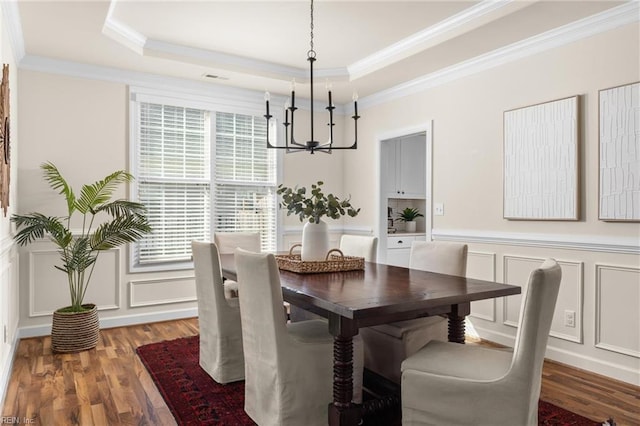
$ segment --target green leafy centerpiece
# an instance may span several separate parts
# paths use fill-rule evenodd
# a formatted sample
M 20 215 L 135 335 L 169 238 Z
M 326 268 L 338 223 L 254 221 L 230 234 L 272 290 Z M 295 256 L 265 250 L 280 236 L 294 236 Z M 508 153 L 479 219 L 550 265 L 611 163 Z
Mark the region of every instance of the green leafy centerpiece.
M 305 261 L 324 260 L 329 250 L 328 231 L 327 224 L 321 219 L 325 216 L 332 219 L 338 219 L 345 215 L 356 217 L 360 210 L 355 208 L 351 205 L 350 198 L 341 199 L 332 194 L 325 194 L 322 190 L 323 181 L 312 184 L 309 193 L 305 187 L 297 187 L 291 188 L 279 184 L 277 193 L 282 196 L 281 206 L 287 210 L 287 215 L 297 215 L 301 222 L 306 222 L 303 228 L 301 260 Z
M 54 311 L 52 330 L 52 349 L 56 352 L 73 352 L 93 348 L 97 343 L 99 330 L 97 307 L 93 304 L 83 304 L 84 298 L 100 252 L 136 241 L 151 231 L 146 215 L 146 209 L 142 204 L 126 200 L 112 200 L 113 193 L 119 185 L 130 181 L 134 177 L 125 171 L 117 171 L 92 184 L 84 185 L 78 198 L 53 163 L 41 164 L 45 179 L 51 188 L 63 195 L 67 206 L 67 216 L 63 217 L 50 216 L 41 213 L 15 214 L 10 219 L 16 224 L 18 231 L 14 238 L 19 245 L 23 246 L 46 236 L 57 246 L 60 256 L 61 264 L 54 267 L 67 275 L 71 305 Z M 70 228 L 72 218 L 76 212 L 81 216 L 81 229 L 74 233 Z

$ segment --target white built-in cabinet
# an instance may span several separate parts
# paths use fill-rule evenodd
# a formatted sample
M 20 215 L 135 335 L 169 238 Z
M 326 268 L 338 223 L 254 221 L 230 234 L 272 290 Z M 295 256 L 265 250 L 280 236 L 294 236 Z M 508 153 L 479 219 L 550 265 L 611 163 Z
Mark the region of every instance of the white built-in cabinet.
M 424 135 L 418 135 L 389 141 L 385 141 L 382 145 L 382 163 L 384 170 L 382 172 L 385 177 L 383 190 L 387 198 L 397 198 L 424 199 L 426 192 L 426 179 L 425 158 L 426 148 Z

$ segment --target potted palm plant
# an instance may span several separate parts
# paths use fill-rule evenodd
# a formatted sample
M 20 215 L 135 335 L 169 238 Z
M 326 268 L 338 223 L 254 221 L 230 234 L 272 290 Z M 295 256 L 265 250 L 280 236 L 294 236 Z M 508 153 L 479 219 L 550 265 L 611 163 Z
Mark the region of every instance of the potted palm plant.
M 13 214 L 10 220 L 16 224 L 18 231 L 14 238 L 19 245 L 24 246 L 46 235 L 58 248 L 61 264 L 54 267 L 67 275 L 71 305 L 54 311 L 52 325 L 52 351 L 57 352 L 75 352 L 96 347 L 99 335 L 99 323 L 96 304 L 84 304 L 84 298 L 95 266 L 101 251 L 112 249 L 126 243 L 134 242 L 151 231 L 146 215 L 146 209 L 142 204 L 120 199 L 112 200 L 113 193 L 118 186 L 132 179 L 132 175 L 124 171 L 117 171 L 94 183 L 82 187 L 79 198 L 53 163 L 41 164 L 45 179 L 51 188 L 64 196 L 67 207 L 67 216 L 61 217 L 49 216 L 41 213 Z M 75 212 L 81 215 L 82 225 L 80 232 L 73 233 L 69 228 Z
M 418 208 L 405 207 L 399 214 L 397 218 L 401 221 L 405 222 L 405 232 L 416 232 L 416 224 L 415 219 L 419 217 L 425 217 L 420 212 Z
M 324 260 L 329 248 L 327 224 L 321 219 L 325 216 L 332 219 L 338 219 L 345 214 L 354 217 L 361 211 L 352 206 L 349 198 L 342 200 L 332 194 L 323 194 L 322 189 L 323 182 L 319 180 L 316 184 L 312 184 L 310 194 L 307 194 L 307 189 L 303 187 L 290 188 L 279 184 L 277 193 L 282 196 L 281 206 L 287 209 L 287 215 L 296 214 L 302 222 L 306 222 L 303 229 L 301 260 L 305 261 Z

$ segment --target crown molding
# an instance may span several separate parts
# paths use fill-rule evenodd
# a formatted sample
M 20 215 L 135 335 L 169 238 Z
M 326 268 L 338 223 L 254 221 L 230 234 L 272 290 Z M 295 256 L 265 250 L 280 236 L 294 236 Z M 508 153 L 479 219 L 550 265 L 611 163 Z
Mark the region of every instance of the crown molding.
M 118 1 L 114 0 L 110 2 L 108 13 L 102 29 L 103 34 L 111 38 L 115 41 L 125 46 L 141 56 L 142 56 L 144 47 L 147 42 L 147 37 L 113 18 L 113 14 Z
M 455 37 L 465 27 L 473 27 L 488 15 L 506 7 L 515 2 L 511 0 L 500 0 L 496 1 L 484 0 L 478 4 L 420 31 L 348 66 L 348 71 L 351 81 L 355 80 L 406 58 L 412 54 L 424 50 L 445 39 Z
M 48 73 L 81 78 L 105 81 L 133 86 L 137 86 L 195 96 L 206 96 L 233 101 L 240 99 L 262 105 L 264 93 L 259 91 L 212 83 L 154 74 L 62 60 L 34 55 L 26 55 L 19 64 L 19 68 L 23 70 Z M 286 96 L 272 94 L 271 98 L 274 106 L 283 106 L 288 97 Z M 296 103 L 297 107 L 304 110 L 310 110 L 310 100 L 301 97 Z M 346 114 L 346 108 L 342 105 L 336 105 L 335 114 L 340 115 Z M 321 111 L 324 105 L 319 101 L 314 103 L 314 110 Z
M 527 39 L 442 69 L 427 75 L 389 88 L 369 96 L 361 98 L 359 102 L 363 109 L 413 94 L 514 61 L 574 42 L 594 35 L 636 22 L 640 19 L 640 1 L 629 1 L 619 6 L 532 37 Z
M 210 50 L 184 46 L 148 38 L 140 32 L 118 20 L 113 16 L 118 0 L 112 0 L 103 27 L 103 34 L 111 38 L 115 41 L 129 48 L 139 55 L 156 57 L 226 69 L 232 71 L 250 72 L 256 75 L 287 81 L 294 78 L 301 82 L 307 82 L 308 78 L 306 70 L 302 68 L 286 66 L 270 62 Z M 330 70 L 328 77 L 334 74 L 336 70 Z M 323 71 L 318 69 L 319 76 Z
M 308 71 L 302 68 L 286 66 L 267 61 L 258 60 L 246 57 L 203 49 L 183 46 L 152 39 L 148 39 L 144 46 L 144 51 L 143 55 L 175 60 L 226 69 L 231 71 L 250 72 L 255 75 L 272 78 L 285 81 L 289 81 L 293 78 L 302 83 L 307 82 L 308 78 Z
M 605 237 L 590 235 L 544 234 L 531 234 L 508 232 L 448 229 L 432 229 L 432 236 L 434 240 L 453 241 L 487 244 L 497 244 L 517 246 L 539 247 L 587 251 L 636 255 L 640 254 L 640 245 L 637 238 L 629 237 Z
M 18 63 L 25 57 L 25 48 L 20 15 L 17 1 L 1 1 L 2 12 L 7 29 L 7 31 L 12 49 L 15 62 Z
M 640 17 L 640 2 L 630 1 L 603 12 L 477 57 L 410 81 L 392 87 L 359 99 L 359 106 L 363 109 L 423 91 L 513 61 L 523 58 L 638 21 Z M 26 55 L 22 54 L 22 59 L 18 63 L 19 68 L 28 70 L 73 76 L 77 77 L 159 88 L 163 87 L 187 93 L 209 93 L 219 95 L 226 92 L 231 96 L 256 96 L 257 91 L 172 77 L 54 59 L 40 56 Z M 339 108 L 335 113 L 353 114 L 353 106 L 350 102 Z M 12 14 L 11 21 L 17 20 L 18 24 L 9 27 L 20 28 L 19 15 Z M 308 109 L 310 105 L 301 98 L 299 107 Z M 16 9 L 15 2 L 2 2 L 3 12 L 7 4 Z M 281 98 L 272 94 L 273 101 Z M 18 54 L 19 48 L 14 48 L 14 53 Z M 282 96 L 282 104 L 286 97 Z

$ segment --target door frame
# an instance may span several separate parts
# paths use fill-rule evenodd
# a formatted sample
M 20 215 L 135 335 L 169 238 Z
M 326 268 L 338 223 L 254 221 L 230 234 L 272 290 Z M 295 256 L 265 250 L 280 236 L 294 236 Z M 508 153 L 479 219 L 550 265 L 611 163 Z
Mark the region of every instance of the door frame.
M 379 238 L 378 249 L 378 261 L 382 263 L 386 262 L 387 246 L 387 209 L 386 194 L 383 194 L 384 183 L 382 181 L 382 145 L 386 140 L 399 138 L 419 133 L 425 133 L 425 151 L 426 155 L 425 162 L 425 176 L 426 180 L 425 185 L 425 237 L 427 241 L 431 241 L 432 237 L 433 221 L 433 201 L 432 197 L 433 191 L 433 119 L 418 125 L 400 128 L 381 133 L 376 136 L 376 152 L 378 171 L 378 194 L 377 233 Z

